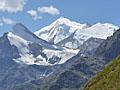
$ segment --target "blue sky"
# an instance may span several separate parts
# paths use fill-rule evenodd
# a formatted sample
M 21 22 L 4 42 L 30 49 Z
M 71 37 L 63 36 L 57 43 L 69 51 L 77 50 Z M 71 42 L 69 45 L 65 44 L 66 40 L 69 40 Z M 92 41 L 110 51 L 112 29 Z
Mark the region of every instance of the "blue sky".
M 20 22 L 22 23 L 29 28 L 33 32 L 47 25 L 48 25 L 61 16 L 62 16 L 71 20 L 73 20 L 80 23 L 85 23 L 94 24 L 98 22 L 102 22 L 102 23 L 106 22 L 114 24 L 120 26 L 120 0 L 0 0 L 0 36 L 5 32 L 12 30 L 12 26 L 16 23 Z

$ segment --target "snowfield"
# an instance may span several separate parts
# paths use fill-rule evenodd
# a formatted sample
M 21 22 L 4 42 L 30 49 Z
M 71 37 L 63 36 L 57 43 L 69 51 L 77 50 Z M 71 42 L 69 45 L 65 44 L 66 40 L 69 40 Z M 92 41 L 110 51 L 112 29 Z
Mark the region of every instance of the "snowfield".
M 93 37 L 94 38 L 105 39 L 109 36 L 113 35 L 113 34 L 119 27 L 116 26 L 108 23 L 101 24 L 103 23 L 98 23 L 94 25 L 91 26 L 86 24 L 81 24 L 70 20 L 63 17 L 61 17 L 58 19 L 50 25 L 43 28 L 34 33 L 30 32 L 25 26 L 20 23 L 16 24 L 13 28 L 13 31 L 9 32 L 7 35 L 9 41 L 12 46 L 13 44 L 16 48 L 17 47 L 20 57 L 21 58 L 13 59 L 13 60 L 18 63 L 21 64 L 25 64 L 30 65 L 34 64 L 39 65 L 51 65 L 62 64 L 74 56 L 77 55 L 80 50 L 80 46 L 85 42 L 89 39 Z

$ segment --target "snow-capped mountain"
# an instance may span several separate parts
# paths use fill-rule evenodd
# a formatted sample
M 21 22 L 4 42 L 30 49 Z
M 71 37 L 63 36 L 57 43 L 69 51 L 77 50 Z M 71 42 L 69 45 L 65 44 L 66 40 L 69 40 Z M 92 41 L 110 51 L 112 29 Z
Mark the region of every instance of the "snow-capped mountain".
M 66 48 L 78 49 L 80 46 L 81 45 L 90 38 L 92 37 L 102 39 L 106 39 L 107 37 L 112 35 L 119 27 L 112 24 L 106 23 L 98 23 L 94 25 L 90 26 L 86 24 L 82 24 L 75 22 L 71 21 L 68 19 L 61 17 L 50 25 L 41 29 L 34 33 L 37 35 L 37 36 L 49 42 L 54 43 L 61 46 L 68 47 Z
M 31 32 L 23 25 L 20 23 L 16 24 L 13 28 L 12 34 L 13 32 L 13 34 L 18 36 L 22 38 L 27 41 L 40 44 L 40 45 L 46 47 L 44 48 L 48 48 L 51 49 L 49 48 L 53 49 L 58 50 L 56 49 L 61 50 L 64 48 L 54 45 L 55 44 L 51 44 L 46 41 L 39 38 Z M 16 41 L 18 41 L 17 39 Z
M 72 57 L 77 54 L 79 50 L 66 49 L 66 48 L 52 44 L 51 44 L 46 41 L 39 38 L 31 32 L 23 25 L 19 23 L 20 24 L 16 24 L 13 28 L 13 31 L 8 33 L 7 36 L 9 41 L 11 45 L 14 45 L 17 49 L 19 53 L 20 57 L 18 58 L 14 58 L 14 61 L 18 63 L 26 64 L 30 64 L 31 66 L 31 64 L 44 65 L 48 65 L 61 64 L 65 62 Z
M 81 24 L 71 21 L 70 20 L 63 17 L 61 17 L 58 19 L 50 25 L 45 27 L 41 29 L 34 33 L 37 35 L 37 36 L 47 41 L 55 44 L 63 40 L 68 37 L 77 30 L 80 29 L 86 28 L 89 27 L 87 24 Z
M 81 33 L 82 34 L 88 35 L 95 38 L 106 39 L 108 38 L 106 37 L 112 36 L 114 32 L 118 30 L 119 28 L 119 27 L 109 23 L 98 23 L 94 25 L 93 25 L 90 27 L 85 29 L 79 30 L 76 32 L 77 34 Z
M 77 86 L 81 87 L 82 83 L 84 83 L 93 75 L 94 75 L 104 67 L 107 59 L 101 59 L 104 55 L 111 60 L 111 57 L 116 56 L 117 52 L 116 51 L 117 49 L 119 53 L 119 49 L 114 47 L 120 46 L 119 45 L 119 30 L 116 35 L 115 33 L 113 36 L 115 37 L 108 38 L 107 37 L 113 34 L 114 31 L 120 27 L 107 23 L 104 24 L 100 23 L 90 26 L 86 24 L 81 24 L 74 22 L 71 21 L 65 18 L 61 17 L 49 26 L 48 26 L 37 32 L 35 34 L 29 31 L 23 24 L 19 23 L 14 26 L 12 31 L 4 34 L 0 39 L 0 90 L 18 90 L 17 87 L 22 90 L 26 90 L 26 88 L 30 90 L 32 90 L 32 86 L 36 88 L 40 87 L 40 89 L 45 87 L 46 88 L 45 82 L 50 80 L 52 84 L 47 83 L 47 85 L 51 86 L 51 85 L 55 86 L 55 90 L 56 90 L 56 84 L 58 89 L 59 88 L 59 84 L 62 89 L 73 86 L 79 87 Z M 22 89 L 18 87 L 23 85 Z M 97 54 L 97 52 L 99 57 L 96 58 Z M 73 80 L 72 81 L 69 79 L 73 78 Z M 26 84 L 30 84 L 26 86 L 24 86 Z M 112 49 L 108 47 L 110 47 L 111 45 Z M 51 81 L 52 79 L 53 81 L 52 83 Z M 108 43 L 106 42 L 111 41 Z M 107 38 L 107 40 L 103 40 L 106 39 Z M 113 43 L 110 42 L 113 41 Z M 107 48 L 106 46 L 107 43 Z M 72 83 L 75 82 L 74 84 Z
M 108 23 L 102 24 L 103 23 L 98 23 L 90 27 L 84 29 L 80 29 L 78 30 L 74 33 L 72 34 L 74 35 L 72 35 L 67 38 L 65 39 L 67 40 L 64 40 L 58 43 L 59 45 L 64 46 L 70 48 L 74 48 L 74 49 L 78 48 L 86 41 L 92 37 L 95 38 L 102 39 L 106 39 L 108 37 L 113 35 L 113 34 L 119 27 L 116 26 Z
M 119 28 L 118 27 L 111 24 L 106 23 L 104 24 L 98 23 L 92 26 L 88 26 L 87 24 L 81 24 L 74 22 L 62 17 L 61 17 L 53 23 L 51 25 L 44 28 L 40 31 L 40 30 L 34 34 L 28 30 L 25 26 L 20 23 L 16 24 L 13 28 L 13 31 L 7 33 L 7 37 L 11 45 L 16 47 L 19 53 L 20 58 L 13 58 L 14 61 L 21 64 L 27 64 L 32 65 L 30 64 L 45 65 L 49 65 L 62 64 L 66 62 L 69 59 L 76 55 L 79 51 L 81 45 L 86 41 L 92 37 L 94 38 L 105 39 L 109 36 L 111 36 L 115 30 Z M 46 41 L 42 39 L 41 35 L 44 36 L 49 36 L 44 38 L 48 41 Z M 35 36 L 39 33 L 40 36 Z M 41 33 L 45 32 L 44 33 L 44 34 Z M 68 28 L 65 27 L 70 27 Z

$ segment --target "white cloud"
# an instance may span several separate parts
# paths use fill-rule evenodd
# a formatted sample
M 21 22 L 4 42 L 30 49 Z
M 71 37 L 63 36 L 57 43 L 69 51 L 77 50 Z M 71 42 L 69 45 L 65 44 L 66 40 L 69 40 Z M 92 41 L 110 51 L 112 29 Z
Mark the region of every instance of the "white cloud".
M 37 11 L 35 10 L 30 10 L 26 12 L 33 18 L 33 20 L 43 19 L 42 18 L 42 16 L 39 16 Z
M 22 11 L 24 7 L 25 3 L 26 0 L 0 0 L 0 11 L 5 11 L 13 13 L 14 11 L 14 13 L 20 11 Z
M 12 25 L 16 23 L 16 21 L 12 20 L 13 19 L 3 17 L 3 18 L 0 19 L 0 26 L 2 26 L 6 24 L 8 25 Z
M 33 20 L 43 19 L 41 18 L 43 17 L 39 14 L 44 13 L 46 14 L 46 13 L 54 16 L 57 15 L 61 14 L 60 13 L 60 11 L 56 8 L 52 6 L 47 6 L 49 7 L 46 6 L 42 6 L 44 7 L 38 7 L 38 8 L 33 10 L 33 9 L 26 12 L 32 17 Z
M 60 13 L 60 11 L 56 8 L 52 6 L 45 6 L 43 7 L 39 7 L 38 10 L 40 13 L 47 13 L 53 15 L 59 15 Z

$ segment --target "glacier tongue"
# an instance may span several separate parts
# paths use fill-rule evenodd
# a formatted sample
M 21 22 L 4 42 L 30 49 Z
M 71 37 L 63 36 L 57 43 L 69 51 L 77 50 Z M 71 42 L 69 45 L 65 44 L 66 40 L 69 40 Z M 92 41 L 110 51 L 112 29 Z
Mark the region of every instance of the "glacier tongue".
M 47 56 L 47 57 L 50 59 L 48 60 L 53 59 L 52 61 L 54 61 L 54 59 L 53 57 L 57 57 L 55 59 L 58 58 L 58 61 L 55 60 L 56 62 L 53 64 L 62 64 L 66 62 L 68 60 L 74 56 L 78 54 L 79 50 L 70 49 L 66 49 L 63 51 L 55 50 L 57 51 L 53 50 L 45 49 L 43 51 Z

